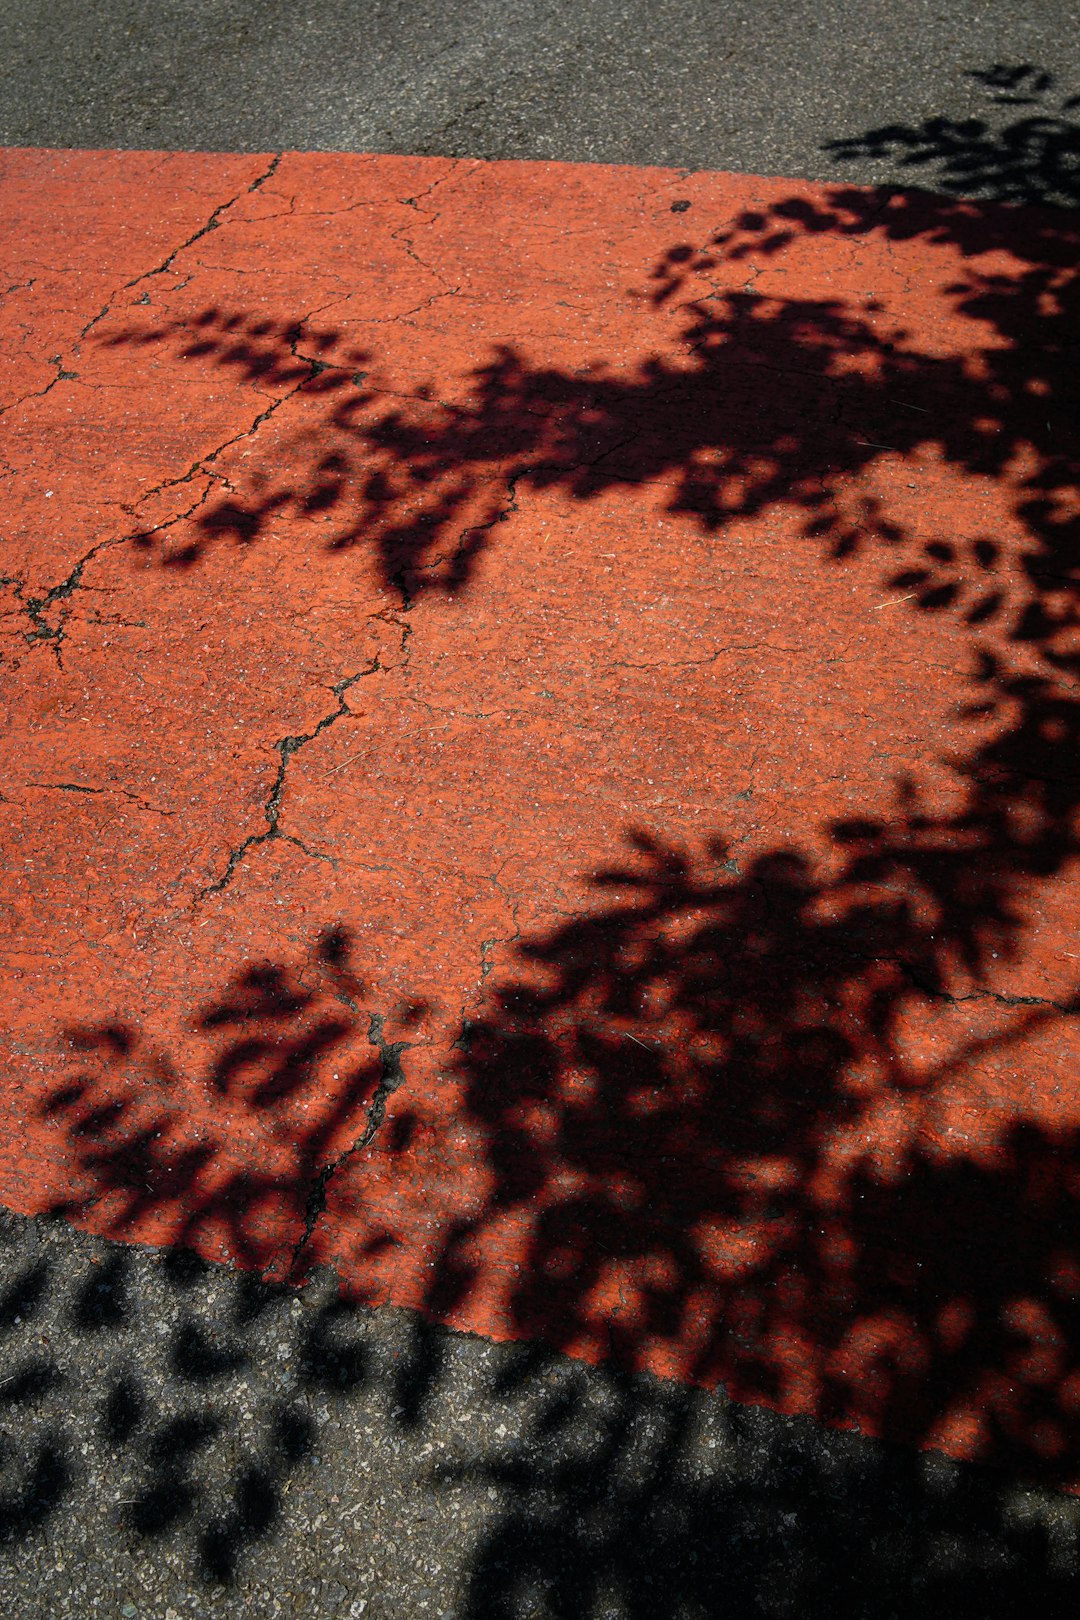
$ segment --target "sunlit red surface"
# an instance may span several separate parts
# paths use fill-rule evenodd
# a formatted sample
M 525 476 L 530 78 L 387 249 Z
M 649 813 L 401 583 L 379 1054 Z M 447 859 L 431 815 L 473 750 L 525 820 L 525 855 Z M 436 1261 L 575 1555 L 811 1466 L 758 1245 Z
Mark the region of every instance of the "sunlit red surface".
M 1077 218 L 740 176 L 414 159 L 7 153 L 2 160 L 6 253 L 3 527 L 5 1132 L 0 1199 L 133 1242 L 180 1243 L 285 1281 L 329 1263 L 355 1300 L 403 1305 L 493 1338 L 529 1337 L 838 1424 L 1076 1485 L 1080 1398 L 1077 769 Z

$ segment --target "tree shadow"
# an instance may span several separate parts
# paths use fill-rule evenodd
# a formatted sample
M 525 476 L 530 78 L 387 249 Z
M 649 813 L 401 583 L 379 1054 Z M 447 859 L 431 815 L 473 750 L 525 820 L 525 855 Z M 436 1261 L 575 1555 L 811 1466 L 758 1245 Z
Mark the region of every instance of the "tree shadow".
M 1079 95 L 1061 95 L 1052 72 L 1031 63 L 996 63 L 984 69 L 972 70 L 967 76 L 981 86 L 988 101 L 988 117 L 959 119 L 936 115 L 917 125 L 891 123 L 859 135 L 829 142 L 822 149 L 838 162 L 888 157 L 906 168 L 921 170 L 922 183 L 939 192 L 1020 204 L 1047 204 L 1069 208 L 1080 206 L 1080 124 L 1068 116 L 1080 108 Z M 1027 109 L 1008 123 L 1001 123 L 1003 109 Z
M 62 1129 L 72 1145 L 68 1185 L 49 1213 L 78 1222 L 89 1218 L 116 1238 L 146 1239 L 210 1253 L 221 1252 L 245 1269 L 286 1283 L 301 1269 L 304 1250 L 324 1208 L 328 1184 L 352 1157 L 363 1152 L 384 1119 L 386 1102 L 403 1079 L 400 1058 L 408 1043 L 384 1040 L 382 1014 L 364 1010 L 365 987 L 352 968 L 350 934 L 338 924 L 321 932 L 306 960 L 296 964 L 253 962 L 189 1020 L 192 1042 L 184 1056 L 193 1073 L 164 1048 L 155 1031 L 111 1024 L 81 1026 L 64 1031 L 71 1071 L 41 1104 L 42 1115 Z M 406 1029 L 424 1009 L 416 1003 L 396 1010 Z
M 129 1544 L 182 1544 L 203 1580 L 228 1586 L 245 1554 L 277 1526 L 290 1477 L 314 1454 L 316 1429 L 312 1401 L 328 1393 L 346 1394 L 361 1389 L 370 1372 L 362 1347 L 341 1335 L 341 1307 L 334 1298 L 319 1298 L 298 1314 L 291 1291 L 209 1265 L 189 1250 L 147 1251 L 89 1240 L 69 1229 L 23 1220 L 4 1211 L 0 1220 L 0 1327 L 12 1372 L 0 1384 L 4 1423 L 0 1476 L 0 1544 L 17 1547 L 57 1516 L 70 1525 L 72 1513 L 103 1514 L 105 1526 Z M 101 1473 L 107 1477 L 107 1500 L 101 1503 Z
M 112 346 L 161 347 L 272 391 L 274 406 L 295 397 L 297 405 L 259 468 L 240 477 L 216 469 L 217 450 L 201 459 L 208 486 L 190 514 L 137 535 L 135 547 L 167 568 L 192 568 L 220 545 L 250 547 L 282 516 L 300 520 L 298 533 L 329 552 L 357 550 L 408 604 L 426 591 L 453 595 L 467 588 L 522 491 L 555 489 L 586 503 L 618 485 L 660 488 L 667 509 L 718 535 L 734 521 L 773 509 L 802 513 L 806 538 L 835 560 L 875 543 L 910 565 L 891 574 L 891 584 L 912 590 L 922 610 L 959 612 L 973 626 L 1028 612 L 1023 635 L 1042 641 L 1051 630 L 1049 576 L 1069 579 L 1076 540 L 1068 430 L 1076 406 L 1077 219 L 1053 211 L 1018 213 L 914 193 L 836 188 L 746 212 L 728 229 L 670 247 L 637 295 L 644 309 L 670 312 L 666 346 L 619 370 L 597 363 L 574 373 L 531 363 L 512 345 L 501 345 L 443 400 L 430 382 L 387 395 L 356 364 L 374 362 L 336 330 L 210 307 L 195 317 L 123 329 L 106 340 Z M 764 296 L 730 287 L 732 266 L 769 263 L 799 241 L 845 239 L 952 245 L 968 264 L 941 299 L 951 316 L 967 321 L 968 351 L 957 354 L 922 349 L 875 301 Z M 1033 577 L 1027 602 L 1002 597 L 1002 547 L 993 535 L 957 542 L 947 531 L 917 545 L 897 516 L 853 487 L 858 476 L 890 459 L 929 451 L 959 474 L 996 480 L 1008 491 L 1031 539 L 1022 567 Z
M 993 1472 L 949 1467 L 744 1406 L 706 1409 L 699 1397 L 674 1385 L 652 1388 L 605 1374 L 602 1406 L 589 1387 L 552 1379 L 549 1365 L 535 1355 L 507 1367 L 501 1383 L 510 1390 L 546 1383 L 523 1439 L 474 1465 L 470 1472 L 509 1494 L 510 1504 L 475 1554 L 464 1614 L 473 1620 L 600 1615 L 701 1617 L 718 1615 L 892 1617 L 919 1607 L 964 1618 L 1017 1611 L 1034 1601 L 1056 1616 L 1071 1613 L 1074 1576 L 1064 1526 L 1041 1516 L 1034 1497 L 1010 1496 Z
M 500 1289 L 510 1332 L 628 1375 L 645 1369 L 907 1448 L 928 1448 L 1056 1486 L 1078 1485 L 1078 1131 L 1021 1111 L 974 1118 L 966 1145 L 949 1125 L 966 1076 L 1062 1031 L 1080 1009 L 1075 987 L 1052 997 L 1001 990 L 1000 965 L 1021 959 L 1030 921 L 1077 856 L 1080 719 L 1076 587 L 1080 516 L 1075 435 L 1078 342 L 1077 218 L 901 193 L 835 188 L 783 198 L 699 242 L 676 242 L 652 272 L 642 305 L 670 319 L 670 341 L 629 367 L 560 372 L 504 346 L 443 401 L 428 388 L 387 401 L 337 334 L 233 311 L 114 335 L 114 345 L 158 344 L 297 398 L 296 420 L 276 443 L 276 463 L 223 493 L 216 473 L 185 524 L 140 536 L 140 551 L 167 567 L 196 568 L 211 547 L 259 542 L 278 513 L 309 518 L 322 546 L 359 550 L 404 598 L 466 590 L 521 492 L 552 489 L 585 504 L 614 486 L 647 485 L 708 536 L 767 509 L 797 514 L 802 541 L 835 568 L 872 553 L 907 611 L 948 616 L 964 633 L 977 740 L 949 762 L 957 788 L 946 811 L 900 778 L 872 816 L 827 823 L 819 849 L 761 848 L 741 868 L 721 833 L 691 851 L 644 827 L 631 832 L 629 857 L 591 877 L 603 905 L 527 941 L 452 1049 L 463 1122 L 480 1148 L 487 1194 L 471 1214 L 447 1214 L 433 1185 L 427 1217 L 440 1230 L 425 1317 L 460 1323 L 485 1290 Z M 87 1064 L 47 1102 L 86 1189 L 60 1212 L 199 1248 L 218 1241 L 244 1267 L 299 1277 L 334 1179 L 377 1128 L 401 1067 L 364 1002 L 344 929 L 316 944 L 313 979 L 264 963 L 201 1015 L 211 1089 L 242 1127 L 231 1135 L 156 1099 L 183 1094 L 152 1033 L 114 1027 L 69 1032 Z M 671 1432 L 625 1485 L 631 1420 L 644 1398 L 631 1391 L 590 1453 L 567 1466 L 480 1456 L 473 1475 L 503 1481 L 509 1505 L 476 1559 L 472 1614 L 583 1614 L 616 1592 L 625 1613 L 716 1613 L 732 1591 L 751 1610 L 762 1602 L 755 1485 L 711 1476 L 698 1488 L 674 1475 L 684 1396 L 671 1396 Z M 724 267 L 767 265 L 801 242 L 876 239 L 950 245 L 966 263 L 941 300 L 975 334 L 964 352 L 919 345 L 870 299 L 770 298 L 715 282 Z M 851 481 L 871 466 L 924 453 L 1000 492 L 1024 539 L 1008 555 L 999 535 L 923 534 Z M 888 1462 L 878 1500 L 857 1462 L 796 1543 L 815 1592 L 851 1525 L 873 1537 L 903 1488 L 933 1521 L 911 1463 Z M 422 1429 L 442 1384 L 441 1343 L 421 1327 L 397 1388 L 402 1427 Z M 417 1239 L 359 1192 L 351 1210 L 368 1251 Z M 743 1549 L 687 1569 L 680 1548 L 722 1518 Z M 197 1425 L 170 1439 L 163 1500 L 183 1501 L 182 1459 L 214 1438 Z M 917 1538 L 860 1566 L 909 1583 L 922 1552 Z M 976 1474 L 962 1511 L 994 1517 L 1003 1487 Z M 389 1156 L 412 1153 L 406 1092 L 395 1100 Z M 782 1491 L 817 1488 L 816 1464 L 789 1468 L 780 1436 Z M 272 1500 L 256 1482 L 243 1498 L 251 1525 L 269 1528 Z M 943 1054 L 928 1058 L 912 1032 L 933 1022 L 946 1031 Z M 259 1163 L 237 1165 L 232 1147 L 254 1123 Z M 188 1342 L 192 1366 L 235 1353 Z M 571 1409 L 543 1418 L 551 1435 L 573 1429 Z M 932 1592 L 963 1604 L 949 1568 Z M 43 1452 L 43 1498 L 63 1479 Z M 1054 186 L 1067 171 L 1065 135 L 1052 158 Z M 510 1231 L 518 1270 L 499 1260 Z M 868 1600 L 855 1583 L 845 1613 Z
M 192 1252 L 121 1247 L 56 1224 L 26 1220 L 0 1215 L 0 1328 L 9 1372 L 0 1385 L 0 1559 L 19 1562 L 26 1582 L 46 1530 L 46 1569 L 78 1556 L 80 1520 L 107 1572 L 152 1548 L 159 1596 L 233 1587 L 245 1602 L 260 1601 L 260 1578 L 281 1598 L 298 1568 L 321 1574 L 310 1523 L 293 1511 L 296 1500 L 315 1500 L 338 1536 L 332 1501 L 363 1505 L 356 1474 L 371 1480 L 369 1510 L 348 1529 L 364 1568 L 371 1509 L 404 1538 L 413 1517 L 420 1536 L 433 1508 L 452 1522 L 459 1567 L 434 1593 L 468 1617 L 752 1613 L 889 1617 L 918 1601 L 962 1617 L 1028 1601 L 1050 1615 L 1071 1613 L 1077 1570 L 1078 1516 L 1043 1493 L 1017 1490 L 1004 1475 L 890 1447 L 678 1385 L 578 1365 L 536 1344 L 497 1347 L 389 1313 L 357 1311 L 319 1280 L 299 1294 L 199 1260 Z M 434 1595 L 431 1574 L 403 1590 L 398 1613 L 421 1608 Z M 439 1370 L 419 1412 L 404 1409 L 419 1367 Z M 338 1595 L 372 1597 L 335 1557 Z M 411 1460 L 403 1470 L 390 1462 L 403 1448 Z
M 466 1031 L 464 1114 L 479 1126 L 492 1185 L 482 1211 L 450 1229 L 425 1305 L 449 1321 L 482 1283 L 506 1226 L 528 1233 L 508 1295 L 515 1332 L 584 1356 L 657 1371 L 896 1441 L 928 1445 L 1062 1483 L 1072 1480 L 1078 1443 L 1075 1219 L 1080 1131 L 1047 1129 L 1021 1116 L 971 1131 L 965 1149 L 945 1129 L 956 1077 L 1080 1012 L 1076 994 L 1057 1003 L 1003 996 L 985 1034 L 953 1029 L 948 1056 L 936 1064 L 911 1060 L 904 1030 L 914 1011 L 947 1007 L 939 945 L 942 903 L 953 905 L 950 946 L 971 946 L 1003 884 L 957 899 L 956 890 L 984 852 L 951 853 L 922 826 L 909 843 L 898 830 L 838 829 L 849 863 L 827 883 L 799 853 L 765 853 L 737 880 L 725 873 L 726 845 L 713 845 L 710 864 L 639 837 L 637 864 L 597 879 L 626 900 L 521 947 L 522 976 L 499 987 L 489 1011 Z M 955 927 L 970 903 L 971 930 Z

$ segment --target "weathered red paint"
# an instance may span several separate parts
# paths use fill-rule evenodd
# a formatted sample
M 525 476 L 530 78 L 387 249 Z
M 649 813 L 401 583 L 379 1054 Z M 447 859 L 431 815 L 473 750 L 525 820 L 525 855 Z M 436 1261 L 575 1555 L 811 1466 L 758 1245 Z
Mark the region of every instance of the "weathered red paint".
M 4 1135 L 0 1199 L 136 1242 L 183 1243 L 284 1279 L 331 1262 L 355 1299 L 408 1305 L 491 1337 L 528 1336 L 894 1437 L 1073 1479 L 1080 1412 L 1077 1128 L 1076 653 L 1065 541 L 1077 512 L 1063 335 L 1075 313 L 1075 221 L 742 176 L 397 158 L 8 152 L 3 157 L 3 550 Z M 358 1149 L 382 1077 L 386 1117 Z

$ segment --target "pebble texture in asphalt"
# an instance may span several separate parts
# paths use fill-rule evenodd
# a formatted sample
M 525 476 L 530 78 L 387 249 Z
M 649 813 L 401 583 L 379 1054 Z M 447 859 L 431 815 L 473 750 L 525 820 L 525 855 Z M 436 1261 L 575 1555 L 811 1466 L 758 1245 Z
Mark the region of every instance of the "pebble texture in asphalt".
M 3 1345 L 3 1578 L 11 1615 L 77 1620 L 92 1614 L 123 1617 L 390 1617 L 593 1616 L 835 1615 L 839 1620 L 930 1612 L 962 1617 L 1025 1612 L 1066 1616 L 1080 1571 L 1080 1503 L 932 1456 L 921 1457 L 649 1379 L 584 1368 L 538 1347 L 506 1347 L 424 1326 L 408 1312 L 350 1310 L 325 1276 L 298 1292 L 275 1290 L 188 1256 L 90 1239 L 63 1224 L 3 1216 L 0 1220 L 0 1333 Z
M 609 0 L 584 6 L 575 0 L 474 0 L 447 6 L 418 5 L 412 0 L 328 0 L 316 6 L 287 0 L 173 0 L 150 8 L 134 0 L 51 0 L 0 8 L 0 141 L 8 144 L 262 151 L 292 148 L 652 164 L 827 178 L 839 172 L 862 183 L 936 183 L 924 153 L 912 169 L 910 146 L 865 149 L 838 172 L 830 143 L 895 123 L 915 131 L 935 120 L 982 120 L 988 132 L 1038 117 L 1044 123 L 1019 144 L 1041 149 L 1063 99 L 1080 91 L 1080 43 L 1070 0 L 1018 6 L 1006 0 L 793 0 Z M 1011 101 L 995 101 L 977 75 L 997 64 L 1038 68 L 1025 82 L 1000 86 Z M 965 191 L 989 194 L 984 181 L 969 169 L 958 176 Z M 956 133 L 930 129 L 929 144 L 954 149 Z

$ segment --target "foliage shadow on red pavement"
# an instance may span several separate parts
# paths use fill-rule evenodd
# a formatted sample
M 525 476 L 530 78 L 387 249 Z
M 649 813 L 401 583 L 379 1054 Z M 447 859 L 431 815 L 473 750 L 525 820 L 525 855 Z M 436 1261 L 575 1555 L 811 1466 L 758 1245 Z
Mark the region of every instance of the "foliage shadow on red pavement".
M 776 507 L 800 513 L 805 543 L 837 568 L 875 547 L 908 611 L 961 624 L 970 654 L 970 713 L 982 730 L 956 769 L 963 792 L 944 809 L 897 779 L 876 816 L 829 824 L 826 850 L 766 849 L 740 865 L 722 832 L 690 851 L 637 827 L 590 882 L 603 901 L 586 916 L 519 943 L 517 970 L 493 983 L 478 1016 L 459 1029 L 452 1065 L 471 1141 L 481 1144 L 487 1189 L 482 1208 L 445 1221 L 421 1310 L 431 1322 L 462 1323 L 508 1224 L 527 1238 L 508 1301 L 511 1335 L 630 1371 L 653 1365 L 660 1345 L 676 1378 L 911 1447 L 929 1447 L 1061 1487 L 1080 1483 L 1080 1259 L 1075 1246 L 1080 1134 L 1017 1114 L 964 1155 L 936 1139 L 939 1099 L 966 1064 L 1008 1054 L 1037 1033 L 1067 1045 L 1078 995 L 1026 996 L 994 988 L 994 963 L 1017 959 L 1027 939 L 1030 894 L 1048 895 L 1076 858 L 1080 727 L 1075 589 L 1080 525 L 1075 437 L 1080 297 L 1077 218 L 842 189 L 816 204 L 801 196 L 746 216 L 704 248 L 677 242 L 655 271 L 652 298 L 669 303 L 717 260 L 778 252 L 799 236 L 952 242 L 966 255 L 1009 254 L 1014 271 L 973 270 L 948 296 L 989 334 L 980 354 L 959 359 L 918 351 L 863 309 L 821 300 L 763 307 L 751 292 L 685 302 L 684 359 L 650 354 L 632 372 L 573 375 L 528 365 L 509 347 L 478 372 L 465 404 L 385 404 L 365 393 L 359 354 L 337 355 L 337 337 L 252 315 L 209 308 L 193 327 L 133 327 L 115 343 L 157 343 L 243 376 L 299 381 L 310 411 L 283 472 L 267 466 L 226 499 L 211 496 L 186 538 L 146 533 L 136 544 L 164 569 L 197 569 L 209 546 L 258 544 L 272 513 L 307 508 L 334 518 L 334 548 L 371 548 L 407 606 L 427 592 L 461 593 L 519 490 L 556 488 L 585 503 L 606 487 L 675 475 L 670 507 L 716 535 L 733 519 Z M 68 1137 L 79 1190 L 56 1211 L 79 1220 L 108 1194 L 113 1237 L 134 1236 L 151 1212 L 183 1244 L 213 1226 L 243 1267 L 265 1268 L 256 1213 L 284 1207 L 302 1230 L 288 1269 L 292 1281 L 321 1259 L 326 1209 L 363 1227 L 365 1179 L 345 1175 L 376 1130 L 403 1161 L 422 1126 L 403 1087 L 408 1042 L 384 1042 L 346 926 L 330 920 L 307 960 L 263 961 L 192 1017 L 213 1087 L 282 1129 L 278 1167 L 215 1175 L 216 1143 L 169 1112 L 168 1063 L 151 1030 L 111 1024 L 67 1031 L 75 1065 L 42 1108 Z M 622 1445 L 616 1424 L 608 1449 L 548 1482 L 555 1504 L 534 1536 L 515 1513 L 476 1571 L 474 1614 L 513 1614 L 518 1583 L 544 1584 L 555 1614 L 580 1613 L 593 1562 L 634 1613 L 656 1612 L 625 1528 L 560 1575 L 583 1495 L 611 1485 Z M 849 510 L 845 481 L 887 449 L 908 457 L 929 444 L 947 465 L 996 481 L 1026 537 L 1007 567 L 994 537 L 915 539 L 887 501 Z M 992 1015 L 940 1063 L 911 1063 L 905 1032 L 912 1018 L 965 1004 Z M 439 1389 L 441 1338 L 419 1329 L 401 1422 L 421 1425 Z M 708 1612 L 717 1592 L 670 1573 L 689 1613 Z M 409 1247 L 410 1233 L 382 1225 L 364 1231 L 370 1253 Z M 371 1058 L 333 1079 L 337 1051 L 358 1037 L 371 1043 Z M 725 1497 L 709 1493 L 686 1509 L 703 1534 Z M 837 1158 L 834 1142 L 866 1122 L 866 1151 Z M 326 1145 L 349 1123 L 354 1147 L 330 1160 Z M 880 1155 L 883 1100 L 895 1133 Z M 644 1496 L 668 1483 L 659 1458 Z M 831 385 L 834 409 L 817 411 L 821 382 Z
M 267 514 L 289 503 L 316 504 L 342 518 L 333 546 L 379 544 L 386 577 L 408 592 L 461 589 L 479 546 L 497 544 L 498 501 L 486 506 L 452 555 L 439 552 L 496 462 L 515 486 L 557 484 L 584 501 L 611 482 L 679 473 L 672 505 L 717 532 L 733 517 L 779 504 L 805 512 L 805 541 L 840 563 L 864 546 L 880 547 L 917 613 L 955 615 L 968 629 L 972 710 L 993 723 L 962 766 L 964 802 L 941 817 L 900 781 L 877 819 L 831 825 L 830 868 L 790 847 L 760 855 L 736 877 L 720 835 L 696 856 L 634 833 L 635 860 L 594 875 L 611 907 L 520 946 L 522 979 L 497 986 L 483 1015 L 461 1034 L 457 1063 L 495 1181 L 486 1213 L 449 1232 L 427 1306 L 447 1319 L 472 1286 L 486 1224 L 513 1208 L 543 1211 L 512 1307 L 516 1330 L 570 1347 L 587 1328 L 605 1255 L 647 1268 L 639 1312 L 612 1320 L 609 1351 L 631 1362 L 641 1332 L 677 1333 L 689 1298 L 708 1293 L 708 1330 L 683 1371 L 697 1382 L 723 1381 L 747 1398 L 779 1397 L 784 1343 L 814 1345 L 818 1415 L 837 1422 L 853 1415 L 853 1384 L 876 1390 L 863 1414 L 889 1437 L 933 1441 L 950 1415 L 986 1428 L 979 1452 L 1039 1472 L 1072 1469 L 1077 1426 L 1075 1262 L 1066 1246 L 1076 1195 L 1076 1136 L 1021 1121 L 1000 1133 L 992 1163 L 940 1158 L 910 1129 L 893 1174 L 882 1180 L 868 1161 L 845 1166 L 841 1191 L 821 1192 L 831 1131 L 867 1106 L 849 1076 L 871 1060 L 910 1122 L 930 1120 L 944 1072 L 906 1072 L 896 1030 L 914 999 L 948 1002 L 955 963 L 977 978 L 1020 946 L 1022 890 L 1052 878 L 1076 855 L 1076 469 L 1064 431 L 1075 401 L 1077 223 L 1071 215 L 1017 215 L 912 195 L 840 191 L 827 209 L 799 198 L 743 220 L 708 250 L 715 256 L 776 251 L 799 232 L 952 239 L 971 255 L 1006 246 L 1023 264 L 1018 275 L 975 275 L 952 296 L 996 334 L 976 362 L 916 354 L 855 310 L 819 302 L 761 312 L 752 293 L 687 305 L 689 368 L 650 356 L 630 379 L 530 371 L 508 350 L 481 372 L 464 407 L 376 410 L 333 359 L 335 333 L 322 333 L 317 364 L 295 355 L 295 335 L 211 310 L 189 332 L 132 332 L 115 341 L 178 341 L 187 356 L 262 376 L 310 372 L 309 445 L 339 448 L 292 462 L 309 476 L 255 474 L 270 489 L 236 494 L 196 518 L 206 543 L 256 544 Z M 288 1199 L 303 1213 L 325 1159 L 325 1125 L 355 1115 L 380 1086 L 378 1058 L 332 1093 L 324 1060 L 349 1027 L 343 1013 L 313 1010 L 282 963 L 261 967 L 200 1020 L 208 1035 L 238 1034 L 211 1064 L 218 1089 L 265 1056 L 271 1068 L 247 1099 L 262 1112 L 316 1079 L 333 1121 L 292 1141 L 295 1159 L 282 1180 L 215 1191 L 241 1261 L 254 1265 L 243 1214 L 251 1202 Z M 844 514 L 842 483 L 886 441 L 905 454 L 932 440 L 949 463 L 1002 480 L 1029 537 L 1017 571 L 1005 574 L 989 535 L 962 554 L 946 534 L 911 553 L 903 526 L 884 508 Z M 133 1224 L 147 1200 L 174 1203 L 196 1221 L 207 1146 L 155 1167 L 155 1132 L 128 1136 L 120 1102 L 102 1114 L 85 1079 L 47 1105 L 76 1132 L 92 1182 L 131 1188 Z M 981 1045 L 1007 1047 L 1041 1025 L 1066 1022 L 1078 1004 L 980 991 L 1010 1015 Z M 727 1290 L 698 1266 L 696 1234 L 707 1222 L 729 1223 L 750 1249 Z M 340 930 L 319 943 L 328 997 L 361 998 Z M 677 245 L 655 272 L 655 300 L 668 301 L 707 258 Z M 75 1044 L 127 1059 L 134 1031 L 75 1032 Z M 808 416 L 799 378 L 836 381 L 832 416 Z M 863 1323 L 883 1337 L 864 1366 L 853 1349 Z M 199 542 L 162 562 L 198 566 Z M 408 1104 L 390 1122 L 400 1141 L 408 1135 Z M 933 399 L 932 410 L 898 410 L 906 398 Z M 580 1191 L 558 1194 L 567 1173 Z

